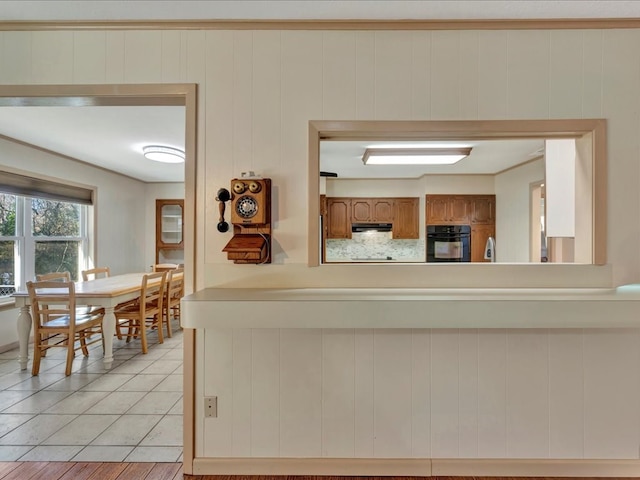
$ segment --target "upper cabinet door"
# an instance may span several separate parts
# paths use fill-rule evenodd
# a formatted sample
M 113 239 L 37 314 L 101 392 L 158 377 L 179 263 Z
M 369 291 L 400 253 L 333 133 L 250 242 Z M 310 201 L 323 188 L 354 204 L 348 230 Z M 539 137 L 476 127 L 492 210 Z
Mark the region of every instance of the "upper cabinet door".
M 390 198 L 380 198 L 376 199 L 372 199 L 372 212 L 373 210 L 372 219 L 373 222 L 390 223 L 394 222 L 394 199 Z
M 184 200 L 157 200 L 157 242 L 159 247 L 163 248 L 171 246 L 181 246 L 183 242 L 183 208 Z
M 357 223 L 360 222 L 372 222 L 372 203 L 371 199 L 365 198 L 354 198 L 351 200 L 352 208 L 352 221 Z
M 468 197 L 462 195 L 458 196 L 457 195 L 451 197 L 449 205 L 450 211 L 450 215 L 449 219 L 451 223 L 458 224 L 469 224 L 469 201 Z
M 419 198 L 397 198 L 395 201 L 395 212 L 393 224 L 393 239 L 419 239 Z
M 426 223 L 431 225 L 446 224 L 450 222 L 450 214 L 449 201 L 450 197 L 447 195 L 426 195 Z
M 476 224 L 495 224 L 495 195 L 488 195 L 484 196 L 478 195 L 474 195 L 471 200 L 471 223 Z
M 351 238 L 351 200 L 344 198 L 327 198 L 327 238 Z

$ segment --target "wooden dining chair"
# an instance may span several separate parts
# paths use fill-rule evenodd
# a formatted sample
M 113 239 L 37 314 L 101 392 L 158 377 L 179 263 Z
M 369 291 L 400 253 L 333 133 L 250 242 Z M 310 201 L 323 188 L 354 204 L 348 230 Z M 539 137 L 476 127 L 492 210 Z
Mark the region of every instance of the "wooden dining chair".
M 172 318 L 180 319 L 180 301 L 184 294 L 184 268 L 176 268 L 167 272 L 166 284 L 163 305 L 163 321 L 166 325 L 167 333 L 167 337 L 172 337 L 172 331 L 171 320 Z
M 85 308 L 77 309 L 76 304 L 74 282 L 48 281 L 27 282 L 27 286 L 33 315 L 34 335 L 34 356 L 32 368 L 32 375 L 38 375 L 41 359 L 48 349 L 58 347 L 67 349 L 65 375 L 70 375 L 75 351 L 81 349 L 86 357 L 90 355 L 87 346 L 102 340 L 102 322 L 105 312 L 104 308 L 94 308 L 89 311 Z M 99 336 L 91 338 L 95 333 Z M 75 347 L 78 340 L 79 346 Z
M 81 272 L 83 281 L 88 281 L 92 279 L 103 278 L 110 277 L 110 267 L 97 267 L 90 269 L 84 270 Z
M 65 271 L 63 272 L 54 272 L 43 274 L 36 275 L 36 281 L 53 281 L 66 282 L 70 282 L 71 280 L 70 272 Z
M 163 343 L 163 333 L 162 329 L 163 307 L 164 294 L 167 272 L 155 272 L 146 274 L 142 277 L 141 294 L 137 301 L 129 303 L 115 309 L 116 322 L 120 328 L 126 328 L 126 332 L 123 330 L 122 334 L 126 339 L 127 344 L 132 338 L 140 338 L 141 342 L 142 354 L 148 353 L 147 336 L 147 329 L 157 329 L 159 343 Z

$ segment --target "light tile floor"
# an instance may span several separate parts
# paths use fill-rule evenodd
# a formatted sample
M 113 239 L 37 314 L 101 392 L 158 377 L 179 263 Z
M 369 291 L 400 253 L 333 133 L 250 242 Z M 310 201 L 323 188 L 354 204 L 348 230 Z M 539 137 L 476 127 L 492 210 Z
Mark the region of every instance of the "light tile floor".
M 150 333 L 148 355 L 141 354 L 139 339 L 128 343 L 114 338 L 114 363 L 109 371 L 103 368 L 101 345 L 97 344 L 90 351 L 89 357 L 84 357 L 80 351 L 76 353 L 72 373 L 68 378 L 64 376 L 65 349 L 51 349 L 42 360 L 39 376 L 31 376 L 31 360 L 27 370 L 21 371 L 17 363 L 18 349 L 0 354 L 0 461 L 103 461 L 126 462 L 181 462 L 183 448 L 182 399 L 183 395 L 182 346 L 182 331 L 174 320 L 172 338 L 165 338 L 163 345 L 157 342 L 157 333 Z

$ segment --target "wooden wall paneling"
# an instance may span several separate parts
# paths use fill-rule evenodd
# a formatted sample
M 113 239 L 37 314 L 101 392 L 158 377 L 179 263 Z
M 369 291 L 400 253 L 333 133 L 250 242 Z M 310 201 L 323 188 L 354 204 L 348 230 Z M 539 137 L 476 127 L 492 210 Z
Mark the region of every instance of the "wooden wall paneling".
M 251 432 L 251 455 L 257 457 L 280 457 L 280 434 L 279 430 L 280 420 L 280 332 L 276 329 L 253 329 L 251 341 L 252 349 L 252 370 L 251 377 L 252 381 Z
M 354 457 L 359 458 L 374 458 L 374 437 L 375 433 L 374 424 L 374 406 L 375 402 L 374 389 L 374 329 L 359 329 L 354 331 L 354 397 L 355 401 L 354 424 Z
M 506 443 L 506 362 L 507 358 L 506 351 L 507 339 L 505 330 L 498 329 L 494 330 L 479 330 L 478 339 L 478 458 L 504 458 L 507 452 Z
M 507 422 L 507 458 L 547 458 L 549 450 L 549 403 L 548 380 L 549 369 L 548 362 L 548 330 L 519 329 L 507 331 L 507 353 L 506 390 L 507 406 L 506 414 Z
M 375 42 L 375 32 L 371 31 L 366 31 L 362 32 L 355 32 L 355 85 L 356 105 L 355 120 L 369 120 L 375 118 L 376 105 L 375 104 L 375 86 L 376 82 L 375 73 L 375 61 L 376 57 Z
M 412 55 L 411 51 L 412 41 L 411 32 L 389 32 L 377 31 L 375 35 L 375 119 L 402 120 L 411 118 L 412 87 L 411 83 L 412 75 Z
M 197 421 L 200 427 L 196 426 L 196 438 L 200 429 L 203 433 L 203 456 L 212 457 L 232 457 L 233 416 L 233 331 L 229 329 L 206 329 L 204 333 L 204 346 L 201 358 L 203 369 L 200 381 L 204 382 L 203 396 L 217 396 L 218 418 L 206 418 L 200 417 Z M 196 397 L 196 402 L 203 400 Z
M 639 362 L 640 334 L 638 330 L 601 330 L 585 330 L 584 337 L 584 457 L 605 459 L 610 458 L 637 458 L 639 440 L 638 417 L 639 380 L 636 374 Z
M 582 99 L 583 51 L 583 35 L 581 31 L 551 31 L 550 36 L 549 82 L 549 118 L 580 118 L 583 112 Z
M 431 329 L 413 329 L 412 334 L 412 364 L 411 368 L 412 376 L 412 421 L 411 456 L 417 458 L 431 458 L 431 452 L 431 344 Z
M 282 109 L 281 86 L 281 73 L 279 68 L 273 68 L 281 63 L 281 37 L 279 32 L 272 32 L 262 31 L 253 33 L 253 110 L 252 114 L 253 124 L 252 132 L 253 154 L 252 164 L 256 173 L 260 173 L 266 176 L 265 173 L 281 167 L 281 163 L 286 161 L 281 154 L 281 113 Z M 272 197 L 272 218 L 278 219 L 276 199 Z
M 207 140 L 203 145 L 203 150 L 198 153 L 203 160 L 204 174 L 204 186 L 206 198 L 205 207 L 205 219 L 218 218 L 218 204 L 215 199 L 219 188 L 230 188 L 230 181 L 237 174 L 233 160 L 233 124 L 230 120 L 233 115 L 233 32 L 217 31 L 206 33 L 206 42 L 203 53 L 205 58 L 204 71 L 205 83 L 199 88 L 200 104 L 206 105 L 198 115 L 204 116 L 200 129 L 204 131 Z M 232 235 L 221 235 L 216 228 L 216 222 L 204 221 L 205 249 L 204 256 L 205 262 L 222 261 L 227 258 L 222 250 Z M 204 73 L 198 69 L 187 74 L 198 78 Z M 196 68 L 195 59 L 190 55 L 187 66 Z M 230 212 L 226 211 L 226 221 L 230 221 Z M 196 43 L 196 39 L 189 38 L 189 44 Z
M 508 31 L 483 31 L 478 34 L 478 119 L 503 119 L 508 117 Z
M 231 456 L 236 457 L 251 456 L 253 387 L 252 366 L 252 333 L 250 329 L 233 329 L 232 334 L 232 366 L 233 374 L 232 395 L 233 403 L 226 408 L 231 408 L 232 422 Z
M 106 83 L 106 32 L 94 31 L 73 32 L 73 82 L 81 84 Z
M 460 50 L 460 32 L 444 31 L 431 32 L 431 45 L 430 86 L 431 109 L 430 116 L 432 120 L 451 120 L 460 118 L 461 105 L 460 90 L 461 81 Z
M 182 49 L 184 33 L 180 31 L 163 31 L 161 34 L 161 81 L 164 83 L 179 83 L 184 81 L 184 76 L 186 68 L 186 64 Z
M 31 70 L 32 76 L 32 82 L 38 84 L 68 84 L 73 82 L 73 32 L 56 32 L 45 31 L 43 32 L 32 32 L 31 55 L 32 66 Z
M 2 35 L 3 39 L 2 46 L 3 64 L 4 68 L 0 68 L 0 79 L 3 84 L 11 85 L 26 84 L 31 83 L 31 70 L 32 66 L 31 61 L 31 42 L 32 36 L 31 32 L 4 32 Z M 11 68 L 5 67 L 11 64 Z
M 584 394 L 583 331 L 579 329 L 557 329 L 549 332 L 549 458 L 582 458 L 584 454 Z
M 284 457 L 320 457 L 322 440 L 322 331 L 315 329 L 282 329 L 280 343 L 280 454 Z
M 583 118 L 603 118 L 603 80 L 605 73 L 603 69 L 603 32 L 595 30 L 582 31 L 583 44 L 582 55 L 583 59 L 581 76 L 582 94 L 582 112 Z
M 459 351 L 459 329 L 432 329 L 431 335 L 431 458 L 457 458 L 459 454 L 459 364 L 460 360 Z
M 508 36 L 508 117 L 513 119 L 534 118 L 544 119 L 549 117 L 549 31 L 509 31 Z
M 459 44 L 460 51 L 458 60 L 459 64 L 460 78 L 459 91 L 460 103 L 460 120 L 478 120 L 478 98 L 479 60 L 478 31 L 462 31 L 460 34 Z
M 281 177 L 273 179 L 281 199 L 289 199 L 278 204 L 278 242 L 281 248 L 287 255 L 287 262 L 303 264 L 307 259 L 306 243 L 297 241 L 301 232 L 299 220 L 307 217 L 307 181 L 306 173 L 308 169 L 308 123 L 310 119 L 322 118 L 322 32 L 282 31 L 282 59 L 280 67 L 274 64 L 274 68 L 281 68 L 282 76 L 281 90 L 282 94 L 282 125 L 281 136 L 282 150 Z M 299 176 L 289 176 L 283 172 L 300 172 Z M 276 251 L 275 264 L 280 261 Z
M 353 329 L 323 329 L 322 336 L 322 457 L 354 457 L 355 437 L 355 334 Z
M 640 164 L 637 160 L 637 153 L 640 148 L 640 138 L 638 134 L 640 124 L 637 113 L 640 109 L 640 98 L 637 93 L 640 83 L 640 61 L 636 50 L 632 55 L 624 49 L 620 49 L 620 45 L 640 45 L 640 31 L 612 31 L 605 32 L 603 47 L 603 115 L 609 119 L 607 126 L 608 159 L 608 184 L 615 187 L 609 189 L 607 209 L 609 213 L 608 226 L 625 224 L 625 235 L 608 235 L 608 253 L 607 262 L 619 266 L 615 270 L 614 286 L 637 281 L 638 276 L 637 267 L 640 263 L 640 253 L 638 249 L 628 248 L 628 239 L 640 237 L 640 221 L 628 222 L 628 218 L 640 219 L 640 192 L 637 181 L 640 176 Z M 624 195 L 615 193 L 624 191 Z
M 323 32 L 323 49 L 322 56 L 323 74 L 322 90 L 323 112 L 322 119 L 337 120 L 341 119 L 350 120 L 354 119 L 356 110 L 356 64 L 355 59 L 356 53 L 355 32 L 335 32 Z
M 253 156 L 259 156 L 260 152 L 253 151 L 253 83 L 253 39 L 251 31 L 234 31 L 233 36 L 233 103 L 232 117 L 228 119 L 233 124 L 233 147 L 232 154 L 234 173 L 233 178 L 239 178 L 242 172 L 253 170 Z
M 125 83 L 125 31 L 109 31 L 104 33 L 106 37 L 105 56 L 106 83 Z
M 430 120 L 430 71 L 429 71 L 431 52 L 431 36 L 430 32 L 419 32 L 412 32 L 412 45 L 411 50 L 412 58 L 411 62 L 412 68 L 411 84 L 412 86 L 411 93 L 412 97 L 411 102 L 411 119 L 416 120 Z
M 134 31 L 125 32 L 125 45 L 126 49 L 124 58 L 125 80 L 128 83 L 152 83 L 159 82 L 162 76 L 162 36 L 161 31 L 150 32 Z
M 412 378 L 411 369 L 412 362 L 411 353 L 411 330 L 386 329 L 374 331 L 374 432 L 374 458 L 406 458 L 411 456 L 412 406 L 411 382 Z
M 478 454 L 478 339 L 478 329 L 465 329 L 459 331 L 459 367 L 458 384 L 459 400 L 458 404 L 459 414 L 459 448 L 458 455 L 462 458 L 476 458 Z

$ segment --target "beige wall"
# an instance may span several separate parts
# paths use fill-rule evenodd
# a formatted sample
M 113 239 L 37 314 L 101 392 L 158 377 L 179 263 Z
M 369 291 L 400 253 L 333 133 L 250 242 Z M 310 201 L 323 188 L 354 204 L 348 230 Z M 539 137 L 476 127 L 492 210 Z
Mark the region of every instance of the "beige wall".
M 640 30 L 519 31 L 74 31 L 0 32 L 0 84 L 193 82 L 199 85 L 199 116 L 196 212 L 197 288 L 210 286 L 399 285 L 510 285 L 523 281 L 522 271 L 501 265 L 466 266 L 460 277 L 453 269 L 332 268 L 307 269 L 307 151 L 309 119 L 496 119 L 607 118 L 609 131 L 609 223 L 618 227 L 608 239 L 609 267 L 577 266 L 569 271 L 553 265 L 532 265 L 525 273 L 527 284 L 542 286 L 618 285 L 639 280 L 640 252 L 635 246 L 640 235 L 639 138 Z M 201 394 L 219 396 L 219 418 L 196 423 L 196 453 L 202 456 L 289 456 L 638 458 L 640 385 L 635 372 L 640 358 L 639 331 L 397 330 L 342 331 L 324 330 L 206 330 L 197 334 L 197 418 L 201 418 Z M 273 178 L 274 264 L 260 266 L 231 264 L 221 251 L 230 236 L 218 233 L 216 191 L 247 169 Z

